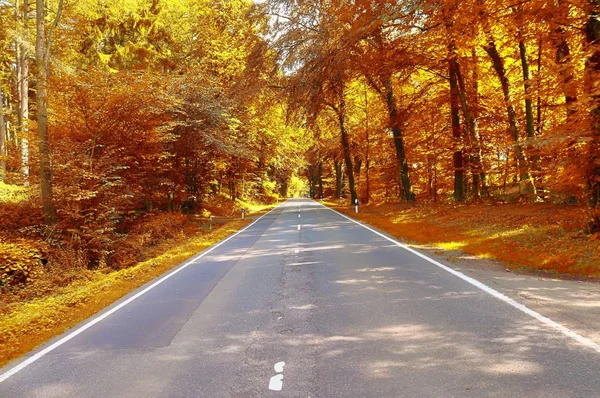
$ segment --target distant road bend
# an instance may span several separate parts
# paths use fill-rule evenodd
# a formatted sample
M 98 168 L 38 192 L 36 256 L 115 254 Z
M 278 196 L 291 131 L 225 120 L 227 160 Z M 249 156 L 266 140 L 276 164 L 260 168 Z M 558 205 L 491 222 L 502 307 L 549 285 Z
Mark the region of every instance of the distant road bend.
M 288 200 L 241 232 L 156 281 L 146 285 L 89 320 L 0 371 L 0 397 L 472 397 L 600 397 L 600 348 L 597 344 L 544 317 L 483 284 L 418 253 L 402 247 L 394 241 L 311 200 Z

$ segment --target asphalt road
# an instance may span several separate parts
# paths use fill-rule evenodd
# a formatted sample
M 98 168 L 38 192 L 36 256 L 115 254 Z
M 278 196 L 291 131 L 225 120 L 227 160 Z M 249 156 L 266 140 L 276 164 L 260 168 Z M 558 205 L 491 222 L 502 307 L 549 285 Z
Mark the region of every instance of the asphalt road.
M 152 287 L 138 290 L 95 317 L 97 322 L 81 332 L 80 325 L 14 364 L 0 370 L 0 397 L 432 397 L 600 397 L 600 347 L 486 287 L 430 261 L 310 200 L 289 200 L 222 245 Z

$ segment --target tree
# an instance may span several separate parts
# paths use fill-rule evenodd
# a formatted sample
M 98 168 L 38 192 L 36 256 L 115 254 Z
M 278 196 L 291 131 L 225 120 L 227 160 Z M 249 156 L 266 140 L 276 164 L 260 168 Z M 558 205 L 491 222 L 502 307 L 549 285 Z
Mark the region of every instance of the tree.
M 55 18 L 53 23 L 46 34 L 45 22 L 46 16 L 44 0 L 36 0 L 36 65 L 37 69 L 36 90 L 37 108 L 36 112 L 37 120 L 38 141 L 40 162 L 40 179 L 44 217 L 45 225 L 52 225 L 56 223 L 57 219 L 57 213 L 54 205 L 53 196 L 52 175 L 48 131 L 48 78 L 50 54 L 54 30 L 58 24 L 62 11 L 63 1 L 59 0 Z
M 4 117 L 4 92 L 0 87 L 0 182 L 4 181 L 6 174 L 6 133 Z
M 586 37 L 588 46 L 590 46 L 592 52 L 590 57 L 587 61 L 586 68 L 588 83 L 587 89 L 591 100 L 591 141 L 589 145 L 589 155 L 587 169 L 587 182 L 589 193 L 589 205 L 592 210 L 592 218 L 590 224 L 591 233 L 600 231 L 600 88 L 598 83 L 600 79 L 600 1 L 596 0 L 590 0 L 589 7 L 589 17 L 586 26 Z
M 536 194 L 535 186 L 529 170 L 529 163 L 519 134 L 517 114 L 514 108 L 509 79 L 506 71 L 503 58 L 500 54 L 490 28 L 487 12 L 484 7 L 482 10 L 482 21 L 487 42 L 484 46 L 484 49 L 492 61 L 493 67 L 500 82 L 504 100 L 509 127 L 509 131 L 513 144 L 519 177 L 520 187 L 523 193 L 531 196 Z
M 18 130 L 21 136 L 21 172 L 24 185 L 29 185 L 29 92 L 29 14 L 30 10 L 29 5 L 29 0 L 23 0 L 22 10 L 19 9 L 19 0 L 15 1 L 16 14 L 22 22 L 22 32 L 17 38 L 16 49 L 17 53 L 16 60 L 17 91 L 18 95 Z

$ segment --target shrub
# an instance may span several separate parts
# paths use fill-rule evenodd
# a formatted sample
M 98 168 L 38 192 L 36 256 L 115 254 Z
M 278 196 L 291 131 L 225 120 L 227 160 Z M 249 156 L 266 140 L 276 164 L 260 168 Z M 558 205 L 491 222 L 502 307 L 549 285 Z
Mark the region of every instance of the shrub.
M 0 237 L 0 288 L 4 288 L 28 282 L 42 274 L 42 259 L 45 257 L 37 244 L 21 239 L 12 243 Z

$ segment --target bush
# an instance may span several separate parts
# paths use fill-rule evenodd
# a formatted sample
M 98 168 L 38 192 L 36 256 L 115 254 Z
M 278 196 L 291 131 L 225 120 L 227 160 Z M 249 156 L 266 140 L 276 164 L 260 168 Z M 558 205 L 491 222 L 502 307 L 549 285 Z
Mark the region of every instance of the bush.
M 0 237 L 0 288 L 5 288 L 7 287 L 26 283 L 39 276 L 43 273 L 42 266 L 43 253 L 38 246 L 31 242 L 21 239 L 14 242 L 10 242 Z
M 136 264 L 137 262 L 144 261 L 143 249 L 148 247 L 155 246 L 164 241 L 175 237 L 183 233 L 183 230 L 188 218 L 184 215 L 180 213 L 149 213 L 134 226 L 130 229 L 129 233 L 118 240 L 110 247 L 115 249 L 112 249 L 107 259 L 107 265 L 116 268 L 125 268 Z

